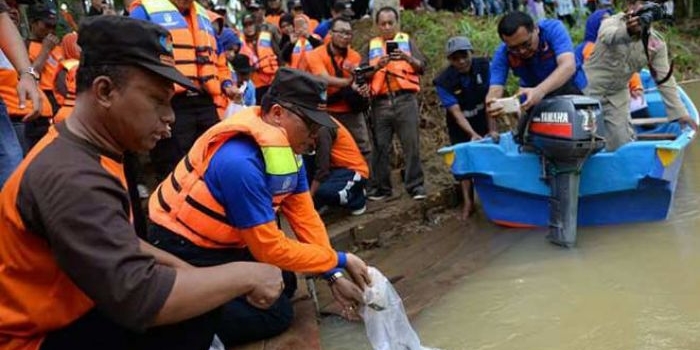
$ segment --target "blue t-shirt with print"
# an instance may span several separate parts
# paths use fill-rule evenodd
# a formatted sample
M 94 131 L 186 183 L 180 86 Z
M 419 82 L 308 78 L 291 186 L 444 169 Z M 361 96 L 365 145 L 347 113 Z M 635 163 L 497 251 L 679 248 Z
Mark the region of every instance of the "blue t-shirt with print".
M 519 78 L 519 86 L 524 87 L 535 87 L 548 77 L 557 67 L 556 57 L 565 53 L 574 53 L 573 43 L 567 30 L 561 21 L 552 19 L 543 19 L 538 22 L 539 29 L 539 48 L 533 57 L 524 60 L 516 57 L 509 58 L 507 46 L 503 42 L 497 47 L 491 64 L 490 85 L 505 85 L 509 70 L 513 70 L 514 75 Z M 586 82 L 583 70 L 578 65 L 574 76 L 574 84 L 580 89 L 585 88 Z

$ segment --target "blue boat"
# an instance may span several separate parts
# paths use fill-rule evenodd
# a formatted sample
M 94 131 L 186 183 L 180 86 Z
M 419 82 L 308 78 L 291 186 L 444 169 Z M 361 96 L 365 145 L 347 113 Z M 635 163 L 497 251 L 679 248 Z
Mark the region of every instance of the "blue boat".
M 614 152 L 599 152 L 587 160 L 582 169 L 580 184 L 577 221 L 579 226 L 604 225 L 665 220 L 669 215 L 685 150 L 694 138 L 695 132 L 687 128 L 681 130 L 679 124 L 662 122 L 654 125 L 651 130 L 637 126 L 638 135 L 655 135 L 664 134 L 671 139 L 657 140 L 639 140 L 626 144 Z M 513 141 L 512 133 L 502 133 L 498 144 L 488 138 L 475 142 L 454 145 L 439 150 L 456 178 L 471 178 L 487 218 L 500 225 L 511 227 L 548 227 L 550 188 L 544 179 L 542 160 L 539 155 L 521 151 L 521 147 Z M 643 71 L 642 76 L 649 113 L 653 119 L 667 116 L 662 98 L 648 72 Z M 698 110 L 680 86 L 678 92 L 691 117 L 698 121 Z

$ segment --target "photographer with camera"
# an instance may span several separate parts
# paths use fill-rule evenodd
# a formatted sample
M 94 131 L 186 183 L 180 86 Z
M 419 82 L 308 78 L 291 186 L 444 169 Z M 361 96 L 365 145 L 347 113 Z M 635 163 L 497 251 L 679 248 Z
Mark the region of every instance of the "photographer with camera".
M 350 48 L 353 30 L 349 19 L 341 16 L 332 20 L 329 33 L 331 38 L 330 42 L 318 47 L 306 55 L 307 69 L 313 74 L 319 77 L 328 84 L 328 112 L 348 129 L 368 164 L 371 150 L 368 130 L 364 115 L 368 107 L 369 88 L 366 83 L 361 83 L 364 77 L 356 78 L 354 72 L 359 66 L 361 58 L 358 52 Z
M 627 83 L 632 75 L 643 68 L 648 67 L 657 84 L 667 110 L 669 120 L 676 120 L 683 125 L 688 125 L 696 131 L 697 125 L 690 117 L 678 95 L 676 82 L 673 76 L 667 46 L 662 37 L 650 27 L 652 22 L 667 19 L 663 7 L 653 2 L 628 0 L 628 12 L 616 14 L 604 20 L 599 30 L 595 49 L 589 60 L 585 62 L 584 69 L 589 82 L 584 92 L 588 95 L 598 98 L 602 102 L 605 124 L 606 150 L 613 151 L 634 139 L 634 131 L 629 121 L 630 117 L 629 106 L 630 96 Z

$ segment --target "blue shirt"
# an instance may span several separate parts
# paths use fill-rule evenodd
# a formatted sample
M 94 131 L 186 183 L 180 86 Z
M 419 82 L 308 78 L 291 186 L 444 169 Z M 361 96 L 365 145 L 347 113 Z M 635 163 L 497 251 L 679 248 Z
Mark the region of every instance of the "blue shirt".
M 246 83 L 246 87 L 243 93 L 243 97 L 242 99 L 243 105 L 248 106 L 256 106 L 256 89 L 253 82 L 250 78 Z M 238 81 L 238 77 L 236 72 L 232 72 L 232 81 Z
M 314 32 L 314 34 L 315 34 L 319 35 L 323 40 L 328 33 L 330 31 L 332 19 L 325 19 L 317 26 Z
M 237 136 L 225 142 L 213 156 L 204 175 L 204 181 L 211 194 L 225 209 L 226 215 L 232 226 L 241 229 L 251 228 L 275 220 L 275 214 L 272 202 L 273 195 L 268 188 L 264 162 L 260 148 L 250 136 Z M 298 174 L 298 181 L 292 193 L 296 194 L 308 191 L 308 186 L 305 168 L 302 166 Z
M 547 78 L 557 67 L 556 59 L 560 55 L 566 53 L 574 53 L 573 45 L 568 32 L 560 20 L 544 19 L 538 22 L 540 46 L 534 56 L 526 60 L 522 60 L 515 66 L 510 61 L 506 45 L 502 42 L 496 49 L 490 70 L 490 85 L 498 85 L 505 86 L 509 70 L 512 69 L 514 74 L 519 78 L 519 86 L 524 87 L 535 87 Z M 580 89 L 585 88 L 586 82 L 583 70 L 578 65 L 574 74 L 574 84 Z

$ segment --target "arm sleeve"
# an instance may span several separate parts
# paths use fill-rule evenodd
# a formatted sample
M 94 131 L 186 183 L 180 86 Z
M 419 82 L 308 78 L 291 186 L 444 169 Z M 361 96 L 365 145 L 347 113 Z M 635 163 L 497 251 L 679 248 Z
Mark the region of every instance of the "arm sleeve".
M 338 263 L 338 255 L 328 245 L 324 246 L 297 241 L 289 238 L 277 227 L 272 202 L 272 195 L 267 188 L 262 157 L 253 141 L 248 138 L 234 138 L 223 145 L 213 157 L 205 176 L 205 181 L 212 194 L 225 208 L 227 216 L 232 225 L 237 228 L 254 257 L 259 261 L 275 265 L 283 269 L 300 272 L 319 273 L 333 269 Z M 295 207 L 296 202 L 292 201 L 284 206 L 289 206 L 288 212 L 284 211 L 286 217 L 297 215 L 306 219 L 309 214 L 306 206 Z M 308 190 L 299 194 L 309 196 Z M 326 235 L 325 228 L 321 233 L 313 232 Z M 311 203 L 311 212 L 315 212 Z
M 610 17 L 612 18 L 607 18 L 602 21 L 598 34 L 597 43 L 600 43 L 608 45 L 616 45 L 629 43 L 633 40 L 629 35 L 624 21 L 618 17 Z
M 314 207 L 313 201 L 308 190 L 307 192 L 296 194 L 289 196 L 283 201 L 281 209 L 283 214 L 288 221 L 293 231 L 300 242 L 307 243 L 332 250 L 327 232 L 324 224 Z M 316 272 L 325 272 L 326 270 Z M 335 267 L 335 265 L 329 268 Z
M 548 34 L 547 39 L 550 43 L 554 52 L 557 57 L 565 53 L 574 53 L 573 44 L 570 36 L 568 32 L 561 21 L 553 20 Z
M 217 73 L 219 80 L 222 85 L 228 83 L 232 84 L 231 76 L 231 72 L 228 67 L 226 58 L 223 53 L 218 55 L 216 65 L 217 69 Z
M 318 130 L 316 141 L 316 155 L 315 153 L 316 168 L 314 176 L 315 180 L 322 182 L 327 178 L 330 172 L 331 162 L 330 155 L 333 143 L 333 136 L 330 129 L 327 127 L 323 127 Z
M 306 55 L 306 59 L 310 72 L 314 75 L 320 76 L 323 75 L 331 75 L 327 70 L 325 65 L 323 61 L 322 55 L 318 54 L 318 51 L 314 50 L 314 51 Z
M 85 166 L 67 162 L 66 166 L 81 168 L 80 171 L 35 171 L 25 178 L 28 195 L 19 197 L 30 198 L 31 202 L 19 203 L 24 207 L 34 211 L 31 222 L 38 223 L 42 226 L 38 231 L 44 234 L 59 266 L 83 292 L 95 302 L 97 308 L 115 322 L 130 329 L 145 330 L 151 323 L 164 304 L 174 284 L 175 271 L 169 267 L 156 264 L 155 258 L 141 251 L 138 238 L 129 220 L 128 196 L 118 180 L 101 169 L 85 169 Z
M 500 44 L 495 51 L 493 59 L 490 65 L 490 85 L 493 86 L 494 85 L 505 86 L 509 69 L 507 56 L 506 52 L 506 48 L 504 44 Z
M 441 104 L 444 108 L 448 108 L 459 103 L 457 99 L 451 92 L 444 88 L 438 85 L 436 85 L 436 91 L 439 98 L 441 102 Z

